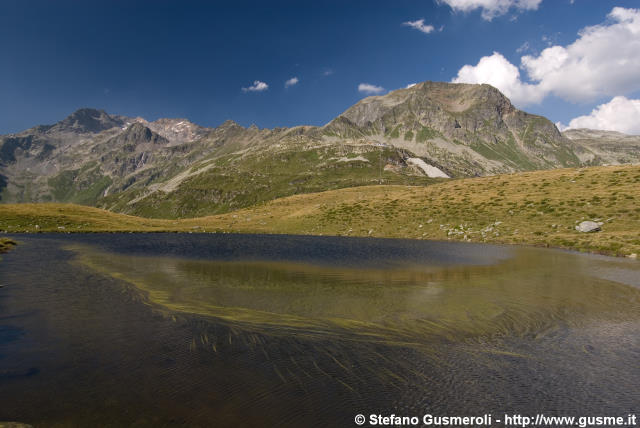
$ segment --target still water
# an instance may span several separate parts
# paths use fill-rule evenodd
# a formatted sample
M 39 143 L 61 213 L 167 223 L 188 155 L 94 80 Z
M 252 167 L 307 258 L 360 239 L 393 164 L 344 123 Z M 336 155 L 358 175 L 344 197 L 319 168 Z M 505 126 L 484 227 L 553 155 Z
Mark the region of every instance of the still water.
M 561 415 L 625 415 L 640 411 L 640 262 L 533 248 L 395 240 L 278 236 L 164 234 L 18 235 L 19 246 L 0 261 L 0 414 L 0 421 L 13 420 L 40 426 L 244 426 L 354 426 L 355 414 L 444 415 L 458 416 L 507 413 Z

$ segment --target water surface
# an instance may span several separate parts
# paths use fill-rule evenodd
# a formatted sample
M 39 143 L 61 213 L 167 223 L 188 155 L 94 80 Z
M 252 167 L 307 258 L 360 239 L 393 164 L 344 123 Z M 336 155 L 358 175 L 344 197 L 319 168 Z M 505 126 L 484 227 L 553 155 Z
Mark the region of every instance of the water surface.
M 241 235 L 109 234 L 20 236 L 21 245 L 2 259 L 0 266 L 0 355 L 0 420 L 18 420 L 44 426 L 352 426 L 356 413 L 436 414 L 537 413 L 570 415 L 623 414 L 638 412 L 640 372 L 640 270 L 638 262 L 542 249 L 396 240 Z

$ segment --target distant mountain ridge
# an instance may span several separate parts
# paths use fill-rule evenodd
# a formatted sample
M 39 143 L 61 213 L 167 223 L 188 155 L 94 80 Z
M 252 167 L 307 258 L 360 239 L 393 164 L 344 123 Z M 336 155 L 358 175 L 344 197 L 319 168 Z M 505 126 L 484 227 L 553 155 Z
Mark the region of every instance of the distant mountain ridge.
M 640 162 L 640 136 L 636 135 L 628 135 L 614 131 L 609 131 L 585 129 L 570 129 L 564 131 L 563 135 L 568 138 L 578 147 L 576 151 L 582 163 L 598 165 L 636 163 Z
M 90 133 L 98 133 L 116 127 L 121 127 L 126 123 L 127 117 L 116 115 L 109 115 L 103 110 L 88 108 L 83 108 L 76 111 L 61 121 L 57 123 L 47 130 L 48 133 L 62 133 L 66 132 L 71 133 L 85 134 Z
M 640 137 L 572 131 L 561 133 L 548 119 L 518 110 L 502 93 L 488 85 L 479 85 L 424 82 L 413 87 L 363 99 L 323 127 L 304 126 L 271 129 L 245 128 L 230 120 L 215 128 L 202 127 L 184 119 L 161 119 L 154 121 L 109 114 L 97 109 L 80 109 L 56 124 L 37 126 L 16 134 L 0 136 L 0 198 L 2 202 L 60 201 L 80 203 L 143 216 L 174 218 L 223 212 L 293 194 L 370 184 L 427 184 L 441 177 L 475 176 L 518 171 L 613 163 L 631 163 L 640 161 Z

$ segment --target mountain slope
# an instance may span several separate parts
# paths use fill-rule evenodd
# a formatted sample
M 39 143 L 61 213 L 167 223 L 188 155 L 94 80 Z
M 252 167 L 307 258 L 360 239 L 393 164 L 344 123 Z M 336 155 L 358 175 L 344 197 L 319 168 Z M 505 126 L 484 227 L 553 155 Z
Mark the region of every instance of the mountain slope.
M 630 163 L 640 163 L 640 136 L 633 136 L 613 131 L 606 131 L 586 129 L 571 129 L 563 132 L 563 135 L 571 140 L 577 148 L 576 152 L 583 163 L 598 165 L 608 164 L 612 165 Z
M 574 166 L 580 164 L 570 141 L 563 137 L 554 125 L 544 117 L 529 114 L 516 109 L 504 95 L 490 85 L 455 84 L 436 82 L 424 82 L 410 88 L 394 91 L 387 95 L 369 97 L 356 104 L 325 127 L 328 133 L 344 139 L 360 135 L 385 141 L 427 157 L 447 167 L 455 175 L 483 175 L 522 170 L 543 169 L 564 166 Z
M 446 177 L 476 176 L 527 170 L 605 163 L 615 154 L 615 147 L 595 145 L 564 137 L 548 119 L 519 111 L 496 89 L 488 85 L 477 85 L 424 82 L 411 88 L 394 91 L 386 95 L 365 98 L 323 127 L 304 126 L 272 129 L 245 128 L 230 120 L 215 128 L 203 128 L 184 119 L 161 119 L 151 122 L 138 118 L 110 115 L 101 110 L 81 109 L 55 125 L 39 126 L 19 133 L 0 137 L 0 197 L 3 202 L 62 201 L 96 206 L 119 212 L 152 217 L 175 218 L 226 212 L 288 195 L 372 184 L 428 184 Z

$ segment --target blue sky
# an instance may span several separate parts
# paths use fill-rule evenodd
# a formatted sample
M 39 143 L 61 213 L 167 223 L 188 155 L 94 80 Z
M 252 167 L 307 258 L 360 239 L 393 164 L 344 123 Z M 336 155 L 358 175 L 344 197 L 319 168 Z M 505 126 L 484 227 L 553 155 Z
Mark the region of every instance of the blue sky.
M 0 5 L 0 133 L 16 132 L 37 124 L 54 123 L 80 107 L 96 107 L 114 113 L 154 120 L 161 117 L 185 117 L 204 126 L 215 126 L 230 118 L 246 126 L 254 123 L 260 127 L 290 126 L 302 124 L 323 125 L 367 94 L 357 89 L 363 83 L 382 88 L 381 93 L 421 81 L 470 81 L 503 76 L 497 85 L 524 109 L 566 124 L 580 115 L 600 120 L 591 110 L 616 98 L 629 109 L 632 121 L 640 87 L 638 58 L 614 58 L 622 74 L 604 68 L 597 73 L 586 70 L 583 77 L 593 83 L 593 93 L 579 89 L 563 93 L 562 82 L 578 81 L 560 70 L 550 74 L 546 65 L 554 60 L 543 50 L 556 46 L 571 54 L 570 46 L 583 37 L 585 27 L 599 25 L 593 36 L 620 46 L 609 34 L 626 23 L 633 33 L 638 0 L 466 0 L 270 1 L 64 1 L 4 0 Z M 267 83 L 268 89 L 260 91 L 245 90 L 257 81 Z M 612 61 L 612 58 L 576 58 L 577 70 L 580 62 Z M 623 43 L 631 53 L 639 40 L 625 38 Z M 421 20 L 426 32 L 405 24 Z M 514 84 L 508 64 L 520 73 Z M 617 79 L 609 88 L 597 79 Z M 535 60 L 525 67 L 521 58 L 526 55 Z M 298 83 L 285 87 L 286 80 L 297 77 Z M 610 15 L 616 6 L 626 14 Z M 595 51 L 587 45 L 582 50 Z

